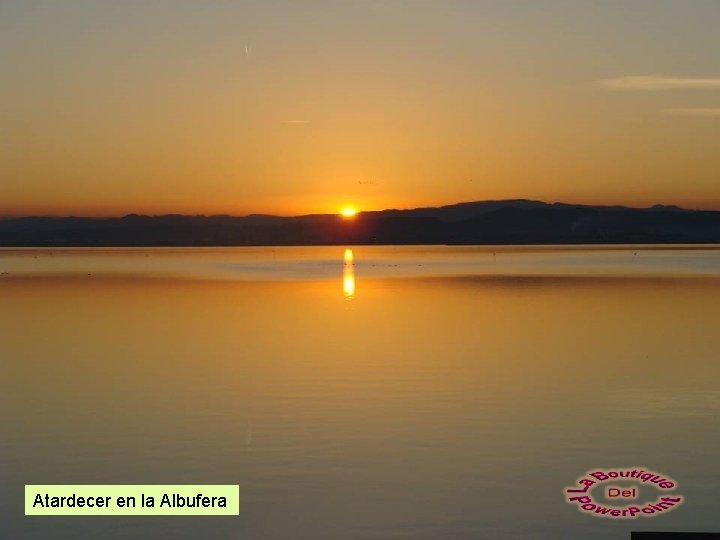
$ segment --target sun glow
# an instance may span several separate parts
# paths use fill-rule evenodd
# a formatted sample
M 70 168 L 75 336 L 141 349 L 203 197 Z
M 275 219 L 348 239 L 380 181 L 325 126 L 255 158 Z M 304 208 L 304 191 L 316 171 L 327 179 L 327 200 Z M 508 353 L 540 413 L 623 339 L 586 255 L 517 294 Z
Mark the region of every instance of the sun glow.
M 356 217 L 357 213 L 358 213 L 356 209 L 352 207 L 344 207 L 341 211 L 340 213 L 342 217 L 346 219 L 350 219 Z

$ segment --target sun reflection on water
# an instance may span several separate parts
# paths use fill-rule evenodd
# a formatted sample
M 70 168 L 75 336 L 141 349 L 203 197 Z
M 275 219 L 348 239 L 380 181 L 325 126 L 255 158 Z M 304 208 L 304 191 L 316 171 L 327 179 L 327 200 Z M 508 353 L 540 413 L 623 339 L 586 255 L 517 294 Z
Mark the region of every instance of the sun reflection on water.
M 343 276 L 342 280 L 343 284 L 343 290 L 344 296 L 348 299 L 352 299 L 355 294 L 355 283 L 353 251 L 348 248 L 344 250 L 343 261 L 344 261 L 343 268 Z

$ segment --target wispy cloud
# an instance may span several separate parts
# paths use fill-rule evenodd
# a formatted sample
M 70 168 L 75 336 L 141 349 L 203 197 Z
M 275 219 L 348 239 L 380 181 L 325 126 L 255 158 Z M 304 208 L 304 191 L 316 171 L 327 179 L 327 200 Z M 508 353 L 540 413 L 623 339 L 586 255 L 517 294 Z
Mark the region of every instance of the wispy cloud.
M 705 117 L 720 117 L 720 108 L 676 108 L 672 109 L 667 109 L 666 112 L 672 115 L 686 116 Z
M 626 76 L 602 80 L 598 82 L 604 87 L 611 90 L 634 91 L 650 91 L 680 89 L 720 89 L 720 77 L 682 77 L 658 75 L 644 75 L 642 76 Z

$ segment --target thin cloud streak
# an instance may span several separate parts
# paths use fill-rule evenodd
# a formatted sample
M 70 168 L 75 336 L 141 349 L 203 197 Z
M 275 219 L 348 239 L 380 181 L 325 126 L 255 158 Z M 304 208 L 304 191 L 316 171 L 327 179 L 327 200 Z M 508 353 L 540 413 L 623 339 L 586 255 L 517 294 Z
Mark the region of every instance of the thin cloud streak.
M 600 85 L 610 90 L 633 91 L 649 91 L 683 89 L 720 89 L 720 77 L 678 77 L 658 75 L 645 75 L 643 76 L 626 76 L 608 79 L 599 81 Z
M 676 108 L 672 109 L 668 109 L 665 111 L 669 114 L 679 116 L 709 117 L 720 117 L 720 108 Z

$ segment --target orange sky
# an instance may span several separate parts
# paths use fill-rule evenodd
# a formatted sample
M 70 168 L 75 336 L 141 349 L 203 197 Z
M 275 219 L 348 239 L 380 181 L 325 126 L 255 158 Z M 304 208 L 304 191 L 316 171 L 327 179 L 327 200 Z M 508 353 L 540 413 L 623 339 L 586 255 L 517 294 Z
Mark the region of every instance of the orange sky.
M 337 211 L 347 204 L 362 209 L 402 208 L 487 199 L 523 198 L 595 204 L 650 205 L 660 203 L 699 208 L 720 208 L 720 73 L 716 71 L 720 9 L 717 4 L 647 1 L 598 3 L 470 1 L 418 2 L 155 2 L 151 3 L 3 2 L 0 9 L 0 78 L 0 215 L 122 215 L 128 213 L 257 213 L 296 214 Z

